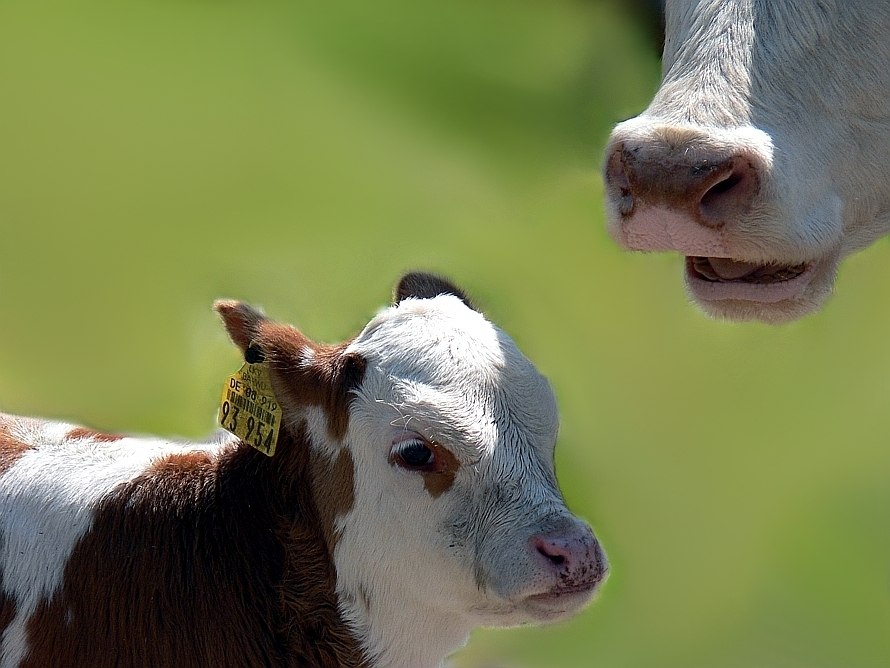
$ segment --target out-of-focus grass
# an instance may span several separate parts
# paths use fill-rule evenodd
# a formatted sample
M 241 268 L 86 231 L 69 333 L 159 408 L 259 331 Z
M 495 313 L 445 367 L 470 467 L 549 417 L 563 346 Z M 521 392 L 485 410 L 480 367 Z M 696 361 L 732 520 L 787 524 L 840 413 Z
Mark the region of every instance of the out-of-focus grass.
M 610 124 L 641 109 L 656 85 L 658 65 L 638 30 L 612 5 L 572 0 L 343 3 L 102 1 L 61 3 L 14 0 L 0 5 L 0 296 L 0 406 L 7 411 L 69 418 L 107 429 L 199 436 L 211 430 L 219 383 L 239 362 L 208 306 L 216 296 L 245 298 L 325 341 L 351 336 L 387 298 L 393 282 L 405 268 L 433 268 L 462 283 L 554 382 L 564 420 L 556 464 L 570 505 L 593 522 L 612 559 L 613 575 L 597 605 L 569 623 L 550 628 L 479 632 L 455 661 L 462 666 L 657 668 L 877 668 L 890 664 L 890 522 L 890 452 L 884 435 L 890 384 L 890 317 L 883 308 L 888 278 L 885 241 L 844 264 L 837 296 L 822 313 L 781 329 L 707 321 L 685 301 L 678 258 L 621 254 L 603 233 L 598 157 Z

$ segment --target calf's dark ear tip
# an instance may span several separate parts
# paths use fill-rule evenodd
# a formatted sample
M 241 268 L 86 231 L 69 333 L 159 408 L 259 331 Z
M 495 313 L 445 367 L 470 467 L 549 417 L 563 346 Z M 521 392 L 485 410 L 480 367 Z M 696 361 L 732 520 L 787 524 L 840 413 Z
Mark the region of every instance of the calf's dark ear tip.
M 232 299 L 219 299 L 213 302 L 213 310 L 221 316 L 225 320 L 232 316 L 238 315 L 242 320 L 259 320 L 264 318 L 261 312 L 244 302 Z
M 399 281 L 394 292 L 394 303 L 398 304 L 406 298 L 413 298 L 422 299 L 433 298 L 440 295 L 452 295 L 458 297 L 470 308 L 474 308 L 466 293 L 446 278 L 431 273 L 416 271 L 406 273 Z
M 244 351 L 256 334 L 260 323 L 265 319 L 262 313 L 245 303 L 235 300 L 221 299 L 214 302 L 213 307 L 222 320 L 225 327 L 233 341 Z

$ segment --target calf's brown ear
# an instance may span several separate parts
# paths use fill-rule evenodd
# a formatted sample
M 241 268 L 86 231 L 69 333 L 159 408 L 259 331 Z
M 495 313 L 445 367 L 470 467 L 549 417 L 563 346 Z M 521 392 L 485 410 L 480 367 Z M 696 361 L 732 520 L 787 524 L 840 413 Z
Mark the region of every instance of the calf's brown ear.
M 266 318 L 262 313 L 245 303 L 231 300 L 220 300 L 214 303 L 214 308 L 220 315 L 232 341 L 245 353 L 251 347 L 253 353 L 260 353 L 260 359 L 268 359 L 271 367 L 281 369 L 299 366 L 314 355 L 318 346 L 293 327 Z
M 285 412 L 287 424 L 298 424 L 304 408 L 308 406 L 321 407 L 327 413 L 329 433 L 340 440 L 347 428 L 352 391 L 362 382 L 366 361 L 356 353 L 346 353 L 347 344 L 328 346 L 314 343 L 294 327 L 267 319 L 262 313 L 244 303 L 230 300 L 219 300 L 214 305 L 214 309 L 219 313 L 232 340 L 244 353 L 249 348 L 259 351 L 269 367 L 276 396 Z
M 464 291 L 459 288 L 446 278 L 425 272 L 409 272 L 400 279 L 394 291 L 394 303 L 397 304 L 407 298 L 415 298 L 422 299 L 431 298 L 441 295 L 452 295 L 458 297 L 470 308 L 475 308 Z

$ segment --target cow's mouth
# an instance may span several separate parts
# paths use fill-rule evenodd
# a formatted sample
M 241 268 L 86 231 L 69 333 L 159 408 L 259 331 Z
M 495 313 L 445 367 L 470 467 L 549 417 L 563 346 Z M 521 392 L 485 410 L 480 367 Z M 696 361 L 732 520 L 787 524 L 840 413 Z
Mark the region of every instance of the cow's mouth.
M 769 284 L 787 281 L 796 278 L 805 272 L 809 265 L 805 263 L 794 265 L 759 264 L 733 260 L 728 258 L 713 258 L 693 256 L 686 259 L 690 269 L 699 278 L 713 282 L 738 282 L 756 284 Z
M 580 583 L 569 585 L 556 587 L 546 592 L 529 596 L 527 600 L 539 602 L 553 602 L 562 599 L 570 598 L 576 595 L 588 595 L 592 594 L 602 581 L 602 577 Z
M 797 298 L 802 294 L 811 279 L 815 263 L 811 262 L 792 264 L 768 263 L 754 263 L 726 258 L 694 256 L 687 256 L 686 261 L 686 270 L 687 282 L 692 293 L 698 298 L 708 300 L 735 300 L 772 303 Z

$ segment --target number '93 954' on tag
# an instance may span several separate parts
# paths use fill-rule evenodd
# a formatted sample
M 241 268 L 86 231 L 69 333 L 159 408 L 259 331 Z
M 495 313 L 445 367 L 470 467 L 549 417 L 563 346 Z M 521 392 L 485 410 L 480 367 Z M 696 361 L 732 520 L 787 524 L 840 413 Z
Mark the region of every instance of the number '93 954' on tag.
M 279 434 L 282 412 L 273 392 L 268 367 L 264 361 L 259 363 L 246 363 L 235 373 L 229 377 L 223 389 L 218 417 L 220 426 L 232 433 L 251 446 L 269 456 L 274 455 Z

